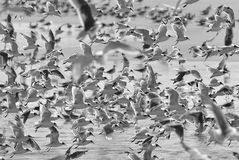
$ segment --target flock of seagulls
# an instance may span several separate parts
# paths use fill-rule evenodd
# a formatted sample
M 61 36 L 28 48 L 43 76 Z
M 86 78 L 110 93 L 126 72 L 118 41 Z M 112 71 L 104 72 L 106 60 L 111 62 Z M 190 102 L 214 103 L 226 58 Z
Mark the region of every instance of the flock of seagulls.
M 200 57 L 207 59 L 216 56 L 222 58 L 217 67 L 206 66 L 211 74 L 209 83 L 205 82 L 202 73 L 195 69 L 187 70 L 186 65 L 186 60 L 177 45 L 186 41 L 190 41 L 190 36 L 186 32 L 187 24 L 196 17 L 191 13 L 184 13 L 184 8 L 198 4 L 201 0 L 179 0 L 175 7 L 164 4 L 165 8 L 144 6 L 140 5 L 136 7 L 136 3 L 141 4 L 143 0 L 116 0 L 116 4 L 106 0 L 102 0 L 99 4 L 84 0 L 74 0 L 64 1 L 56 0 L 40 2 L 42 0 L 5 0 L 2 4 L 1 13 L 9 12 L 4 22 L 0 24 L 0 33 L 4 47 L 0 52 L 0 71 L 8 77 L 6 83 L 0 84 L 0 112 L 2 117 L 7 119 L 12 113 L 14 118 L 9 120 L 8 124 L 12 131 L 12 135 L 7 135 L 5 127 L 0 135 L 0 150 L 2 159 L 16 157 L 20 154 L 42 151 L 42 147 L 46 147 L 45 152 L 51 152 L 52 148 L 67 146 L 65 154 L 54 157 L 48 160 L 74 159 L 83 158 L 88 151 L 85 146 L 96 143 L 91 139 L 95 134 L 95 128 L 101 128 L 101 135 L 105 136 L 106 141 L 112 140 L 114 134 L 120 134 L 129 128 L 134 128 L 136 132 L 129 142 L 139 146 L 139 152 L 129 147 L 124 153 L 132 160 L 162 160 L 166 158 L 153 154 L 160 151 L 161 147 L 158 142 L 162 138 L 170 139 L 173 131 L 178 137 L 179 143 L 192 160 L 211 160 L 214 156 L 201 153 L 197 148 L 189 147 L 185 134 L 189 125 L 194 126 L 195 137 L 204 133 L 208 136 L 207 145 L 214 143 L 218 145 L 228 144 L 228 146 L 235 141 L 239 141 L 239 115 L 231 111 L 236 108 L 234 101 L 239 98 L 239 85 L 230 85 L 227 79 L 230 74 L 227 64 L 229 57 L 239 54 L 239 46 L 233 44 L 233 33 L 236 23 L 235 15 L 231 7 L 224 5 L 218 6 L 210 17 L 211 5 L 202 11 L 200 19 L 195 22 L 199 25 L 207 27 L 204 32 L 215 32 L 216 36 L 204 41 L 202 45 L 192 46 L 188 49 L 190 54 L 195 58 Z M 75 27 L 80 32 L 77 38 L 81 47 L 81 53 L 72 54 L 67 58 L 58 45 L 61 40 L 62 32 L 68 32 Z M 175 60 L 179 65 L 176 76 L 171 79 L 172 85 L 162 84 L 159 80 L 161 75 L 156 72 L 151 63 L 156 62 L 167 64 Z M 29 23 L 30 34 L 17 33 L 12 22 L 15 18 L 21 18 L 34 14 L 43 15 L 41 20 L 35 23 Z M 79 16 L 80 22 L 79 27 L 69 23 L 60 25 L 55 31 L 50 29 L 52 22 L 47 22 L 47 18 L 51 16 L 63 17 L 67 14 L 72 12 Z M 48 130 L 49 134 L 41 136 L 50 140 L 45 146 L 40 146 L 34 137 L 26 134 L 24 125 L 34 118 L 36 120 L 33 126 L 36 133 L 40 130 Z M 142 27 L 136 27 L 130 26 L 129 22 L 136 17 L 146 17 L 159 25 L 158 30 L 149 30 Z M 61 141 L 60 129 L 57 120 L 62 120 L 71 126 L 73 138 L 70 144 Z M 117 64 L 107 71 L 104 67 L 104 58 L 109 53 L 116 53 L 122 57 L 122 69 Z M 175 37 L 175 42 L 171 52 L 162 50 L 159 44 Z M 208 45 L 225 29 L 224 46 Z M 143 64 L 142 68 L 134 69 L 128 56 L 130 52 L 138 53 L 133 59 Z M 143 47 L 140 49 L 125 42 L 131 36 Z M 106 16 L 117 18 L 117 22 L 109 23 L 100 22 L 101 18 Z M 21 50 L 16 38 L 20 35 L 26 41 Z M 97 43 L 104 46 L 101 52 L 94 53 L 93 48 Z M 229 151 L 235 159 L 239 159 L 238 151 Z M 141 127 L 141 121 L 150 121 L 149 127 Z M 36 29 L 47 31 L 48 35 L 42 34 L 38 36 Z M 44 47 L 37 44 L 40 39 L 45 43 Z M 221 104 L 217 100 L 225 98 L 225 103 Z M 220 81 L 219 77 L 224 77 L 224 81 Z M 173 32 L 168 32 L 170 25 Z M 142 76 L 135 76 L 138 72 Z M 139 156 L 143 151 L 143 157 Z M 44 51 L 39 53 L 43 47 Z

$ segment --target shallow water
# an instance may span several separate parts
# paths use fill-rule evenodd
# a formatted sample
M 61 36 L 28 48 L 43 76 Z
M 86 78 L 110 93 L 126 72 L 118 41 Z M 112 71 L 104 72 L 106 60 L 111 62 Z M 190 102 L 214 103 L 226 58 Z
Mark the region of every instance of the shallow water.
M 101 130 L 95 126 L 95 137 L 90 138 L 96 142 L 81 149 L 87 148 L 89 151 L 80 159 L 89 160 L 123 160 L 128 159 L 124 152 L 129 150 L 129 147 L 137 150 L 137 145 L 130 143 L 130 139 L 134 136 L 135 132 L 134 128 L 127 129 L 122 133 L 115 131 L 111 141 L 105 139 L 104 135 L 97 135 Z M 26 160 L 39 159 L 43 160 L 51 158 L 58 155 L 62 155 L 70 144 L 73 135 L 70 129 L 70 124 L 64 126 L 62 120 L 56 121 L 59 127 L 60 135 L 60 141 L 64 141 L 68 145 L 52 149 L 50 152 L 45 152 L 45 145 L 49 143 L 49 140 L 44 136 L 49 133 L 49 129 L 41 129 L 36 133 L 34 132 L 33 125 L 40 117 L 36 117 L 27 121 L 25 128 L 26 134 L 32 135 L 42 148 L 41 152 L 34 151 L 34 152 L 16 156 L 11 159 L 16 160 Z M 186 42 L 179 44 L 179 46 L 188 61 L 184 66 L 188 69 L 193 69 L 194 67 L 202 74 L 205 83 L 208 83 L 210 75 L 207 69 L 206 64 L 216 68 L 217 64 L 217 59 L 204 62 L 195 61 L 188 53 L 188 48 L 193 45 L 199 45 L 206 39 L 214 35 L 215 34 L 207 34 L 205 28 L 198 27 L 194 24 L 189 24 L 187 31 L 187 35 L 191 36 L 191 41 Z M 200 136 L 194 135 L 194 126 L 192 125 L 185 130 L 185 140 L 190 146 L 198 148 L 203 153 L 210 155 L 214 159 L 224 159 L 231 160 L 233 159 L 231 151 L 238 151 L 239 143 L 233 142 L 229 148 L 226 144 L 222 146 L 212 144 L 208 146 L 205 144 L 207 140 L 208 136 L 207 132 Z M 180 146 L 178 137 L 173 133 L 169 141 L 164 138 L 159 139 L 158 143 L 162 148 L 157 149 L 152 153 L 159 157 L 163 157 L 167 160 L 183 160 L 188 159 L 188 155 Z M 167 66 L 161 64 L 157 62 L 152 63 L 155 72 L 162 74 L 159 80 L 162 84 L 172 85 L 172 81 L 169 80 L 175 77 L 174 76 L 178 67 L 176 63 L 172 62 Z M 62 48 L 66 57 L 76 52 L 80 52 L 80 48 L 73 31 L 71 35 L 64 34 L 61 42 L 58 48 Z M 239 15 L 239 11 L 238 0 L 201 0 L 197 7 L 190 6 L 187 10 L 190 11 L 194 10 L 198 14 L 200 10 L 201 10 L 210 4 L 217 6 L 224 3 L 234 7 L 236 15 Z M 230 71 L 230 84 L 238 84 L 239 80 L 238 70 L 239 66 L 238 60 L 238 56 L 235 56 L 228 65 Z M 64 23 L 68 22 L 77 23 L 77 17 L 70 18 L 64 17 L 61 19 L 57 18 L 56 19 L 50 18 L 55 23 L 50 27 L 54 29 L 61 24 L 61 20 L 63 19 Z M 8 127 L 7 122 L 13 119 L 14 115 L 10 115 L 6 118 L 1 115 L 0 128 L 7 128 L 7 136 L 13 135 Z M 149 24 L 144 18 L 144 21 L 135 21 L 131 24 L 138 27 L 144 27 L 157 30 L 158 24 Z M 29 31 L 27 27 L 28 23 L 19 23 L 17 22 L 13 24 L 18 32 L 29 34 Z M 177 0 L 144 0 L 151 6 L 162 3 L 175 4 Z M 223 40 L 224 32 L 222 32 L 211 45 L 223 45 Z M 172 40 L 162 44 L 162 48 L 165 49 L 174 44 L 174 40 Z M 122 64 L 118 60 L 112 60 L 104 67 L 111 68 L 113 63 L 118 62 L 118 66 Z M 25 40 L 22 37 L 18 36 L 19 45 L 21 47 L 26 44 Z M 139 126 L 144 127 L 148 126 L 149 121 L 139 121 Z M 131 64 L 133 68 L 138 66 L 141 62 L 132 61 Z M 38 17 L 33 17 L 23 20 L 27 22 L 31 21 L 34 22 Z M 238 102 L 236 102 L 236 109 L 232 112 L 239 114 Z M 239 41 L 239 37 L 235 36 L 234 42 L 236 45 Z M 237 26 L 234 33 L 239 36 L 239 30 Z M 103 46 L 94 46 L 94 51 L 98 50 Z M 40 37 L 40 33 L 46 34 L 48 33 L 38 30 Z M 0 74 L 2 78 L 0 82 L 4 82 L 4 77 Z M 40 45 L 44 46 L 43 42 L 39 40 Z M 136 46 L 138 42 L 132 41 Z
M 127 129 L 122 133 L 119 131 L 115 131 L 112 136 L 113 140 L 106 140 L 105 136 L 97 134 L 102 130 L 95 126 L 95 137 L 88 138 L 94 140 L 95 144 L 91 144 L 84 147 L 79 147 L 79 149 L 84 149 L 86 148 L 90 151 L 80 159 L 95 160 L 124 160 L 128 158 L 124 152 L 129 150 L 129 146 L 137 151 L 138 146 L 130 143 L 130 139 L 135 135 L 135 131 L 134 127 Z M 208 137 L 207 131 L 203 134 L 199 136 L 195 135 L 195 129 L 193 125 L 189 125 L 185 131 L 185 142 L 191 145 L 190 146 L 198 148 L 201 152 L 209 155 L 213 157 L 213 159 L 233 159 L 231 151 L 238 151 L 239 143 L 233 142 L 229 148 L 226 143 L 224 146 L 222 146 L 212 144 L 207 147 L 206 144 Z M 11 159 L 17 160 L 44 159 L 52 158 L 57 155 L 63 155 L 67 148 L 67 145 L 56 148 L 54 148 L 49 152 L 45 152 L 45 145 L 49 143 L 49 139 L 45 138 L 45 135 L 49 134 L 49 129 L 40 128 L 36 134 L 34 131 L 33 124 L 40 118 L 38 117 L 28 120 L 25 126 L 25 133 L 32 135 L 42 148 L 42 151 L 39 152 L 35 151 L 32 153 L 28 153 L 21 155 L 17 155 Z M 160 157 L 163 157 L 167 160 L 184 160 L 188 158 L 188 154 L 181 148 L 178 137 L 172 132 L 171 138 L 168 140 L 164 138 L 159 139 L 158 143 L 162 148 L 157 149 L 152 153 Z M 56 120 L 59 127 L 60 135 L 60 141 L 64 142 L 70 146 L 73 134 L 70 129 L 70 124 L 63 124 L 63 120 Z M 163 83 L 170 82 L 170 80 L 175 73 L 174 67 L 175 69 L 178 64 L 173 63 L 167 68 L 168 75 L 165 70 L 157 69 L 158 64 L 154 63 L 153 66 L 159 74 L 160 73 L 164 75 L 159 78 L 159 81 Z M 193 69 L 195 64 L 198 70 L 202 73 L 206 74 L 202 75 L 205 83 L 209 82 L 206 80 L 211 76 L 202 62 L 187 62 L 187 69 Z M 229 64 L 229 68 L 231 71 L 231 77 L 230 84 L 238 84 L 239 80 L 239 76 L 236 74 L 239 66 L 236 62 L 232 62 Z M 2 115 L 0 125 L 1 126 L 7 127 L 7 122 L 13 119 L 14 115 L 11 115 L 6 118 L 5 119 Z M 148 121 L 139 121 L 138 125 L 142 127 L 146 127 L 151 123 Z M 239 114 L 238 102 L 236 102 L 236 109 L 232 112 Z M 206 63 L 212 66 L 216 66 L 217 62 L 210 61 Z M 11 130 L 7 128 L 7 135 L 12 135 Z M 221 102 L 225 102 L 224 98 Z

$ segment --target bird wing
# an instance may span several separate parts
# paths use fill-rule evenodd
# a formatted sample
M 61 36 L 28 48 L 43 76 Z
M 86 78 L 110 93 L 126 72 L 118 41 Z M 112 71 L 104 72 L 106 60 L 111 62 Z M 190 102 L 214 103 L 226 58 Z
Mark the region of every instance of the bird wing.
M 226 62 L 227 58 L 225 56 L 220 62 L 218 65 L 217 70 L 221 70 L 222 69 L 226 66 Z
M 47 44 L 48 42 L 48 41 L 45 37 L 44 35 L 41 35 L 42 40 L 46 42 Z
M 22 33 L 21 34 L 27 41 L 28 45 L 30 45 L 35 44 L 34 40 L 30 37 Z
M 0 63 L 3 64 L 7 64 L 8 58 L 8 54 L 2 51 L 0 53 Z
M 218 69 L 213 68 L 209 66 L 207 66 L 209 71 L 212 73 L 218 72 Z
M 23 124 L 24 122 L 24 125 L 27 120 L 31 112 L 31 110 L 27 109 L 29 110 L 24 111 L 22 115 L 21 114 L 21 118 L 23 118 Z
M 186 29 L 183 24 L 177 25 L 179 24 L 173 24 L 172 27 L 175 32 L 176 33 L 178 38 L 183 37 L 184 37 L 184 35 L 186 31 Z
M 138 33 L 139 33 L 143 35 L 143 37 L 149 36 L 149 30 L 143 29 L 133 29 Z
M 218 106 L 213 103 L 209 104 L 211 105 L 211 109 L 213 112 L 216 119 L 217 123 L 221 130 L 223 135 L 226 135 L 228 133 L 229 125 L 229 124 L 226 120 L 221 110 Z
M 33 52 L 31 58 L 33 60 L 35 60 L 36 59 L 39 52 L 39 51 L 38 47 L 36 47 Z
M 92 54 L 92 50 L 90 46 L 87 44 L 81 41 L 81 47 L 84 53 L 84 55 L 89 56 L 94 56 Z
M 70 159 L 75 159 L 80 157 L 86 153 L 87 152 L 89 151 L 88 150 L 84 151 L 76 151 L 68 156 L 70 156 Z
M 201 79 L 201 77 L 200 73 L 196 70 L 191 70 L 190 73 L 194 76 L 199 79 Z
M 14 135 L 15 135 L 16 138 L 20 138 L 24 137 L 24 127 L 21 121 L 19 116 L 17 115 L 15 118 L 15 119 L 17 123 L 15 125 L 13 122 L 9 121 L 8 123 L 11 127 Z
M 33 138 L 29 138 L 26 142 L 28 144 L 33 148 L 37 150 L 41 150 L 40 146 L 39 146 Z
M 84 100 L 84 95 L 82 89 L 81 89 L 77 87 L 73 86 L 72 88 L 72 92 L 73 102 L 75 104 L 82 103 Z
M 14 41 L 10 43 L 12 44 L 11 45 L 12 51 L 18 51 L 18 46 L 16 42 Z
M 130 51 L 134 51 L 132 52 L 138 51 L 137 49 L 127 44 L 123 43 L 119 41 L 109 41 L 108 43 L 103 50 L 104 55 L 105 54 L 111 51 L 121 49 L 121 50 Z
M 159 31 L 158 36 L 161 37 L 166 36 L 167 30 L 167 26 L 165 24 L 161 24 L 158 29 L 158 33 Z
M 50 121 L 51 113 L 49 109 L 42 105 L 40 108 L 40 112 L 41 114 L 40 115 L 42 123 L 44 121 Z
M 50 29 L 48 34 L 49 34 L 50 41 L 55 42 L 55 38 L 53 33 L 51 29 Z
M 64 75 L 58 70 L 54 69 L 56 70 L 52 70 L 51 69 L 50 74 L 53 75 L 60 77 L 58 78 L 65 79 Z

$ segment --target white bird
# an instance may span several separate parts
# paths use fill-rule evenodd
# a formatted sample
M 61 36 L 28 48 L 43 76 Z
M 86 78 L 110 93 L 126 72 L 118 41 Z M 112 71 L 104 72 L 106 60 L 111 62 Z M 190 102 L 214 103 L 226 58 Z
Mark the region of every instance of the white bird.
M 25 143 L 30 145 L 31 147 L 37 149 L 35 150 L 40 150 L 40 147 L 39 146 L 32 137 L 33 136 L 27 135 L 29 136 L 25 136 L 24 131 L 24 126 L 19 116 L 20 115 L 16 115 L 15 119 L 16 123 L 15 125 L 13 122 L 9 121 L 8 123 L 11 127 L 15 137 L 11 137 L 10 141 L 15 143 L 15 146 L 19 145 L 17 144 Z
M 172 28 L 176 34 L 177 38 L 175 46 L 178 42 L 183 41 L 189 40 L 189 37 L 185 36 L 186 29 L 180 18 L 175 18 L 175 21 L 173 22 L 171 26 L 172 26 Z
M 28 46 L 26 46 L 25 45 L 24 50 L 35 49 L 41 46 L 37 44 L 36 43 L 37 39 L 36 34 L 35 32 L 31 31 L 31 35 L 29 36 L 26 35 L 22 33 L 20 34 L 27 40 Z
M 46 128 L 55 127 L 53 126 L 57 127 L 57 124 L 55 122 L 51 122 L 51 117 L 52 113 L 50 111 L 46 106 L 42 105 L 40 107 L 40 119 L 41 117 L 40 121 L 39 121 L 34 125 L 35 129 L 35 133 L 38 129 L 39 128 Z
M 80 87 L 73 85 L 72 88 L 72 107 L 75 109 L 81 109 L 88 108 L 89 106 L 85 101 L 85 95 L 83 89 Z
M 46 14 L 45 12 L 46 17 L 49 16 L 53 15 L 54 16 L 60 16 L 61 14 L 59 10 L 57 10 L 55 5 L 49 1 L 47 1 L 46 4 Z
M 209 25 L 209 30 L 208 28 L 207 32 L 219 32 L 222 28 L 223 30 L 223 25 L 226 21 L 227 22 L 229 21 L 225 18 L 218 15 L 213 16 L 215 17 L 215 21 L 210 24 Z
M 230 140 L 230 141 L 234 140 L 239 141 L 239 130 L 238 132 L 237 128 L 231 127 L 230 125 L 223 114 L 220 108 L 212 102 L 211 101 L 210 108 L 213 112 L 216 120 L 217 126 L 219 128 L 215 129 L 210 129 L 209 132 L 210 137 L 209 142 L 213 141 L 219 144 L 223 144 L 226 140 Z
M 11 159 L 14 155 L 19 154 L 23 154 L 29 152 L 31 152 L 31 150 L 27 149 L 29 148 L 25 149 L 23 148 L 23 144 L 21 143 L 17 143 L 14 148 L 16 150 L 12 152 L 10 157 Z
M 120 9 L 116 12 L 122 12 L 123 13 L 133 11 L 133 7 L 132 9 L 133 5 L 132 0 L 127 0 L 129 1 L 123 0 L 117 0 L 117 4 L 119 8 Z
M 156 42 L 154 43 L 158 44 L 157 43 L 166 41 L 171 37 L 173 36 L 169 35 L 166 35 L 168 30 L 166 25 L 167 24 L 163 23 L 159 26 L 158 31 L 158 33 L 156 37 Z
M 60 142 L 59 139 L 59 131 L 55 128 L 57 127 L 51 126 L 53 127 L 49 127 L 49 128 L 51 132 L 51 133 L 45 136 L 48 138 L 50 138 L 50 143 L 45 146 L 49 147 L 48 149 L 52 148 L 53 147 L 58 147 L 66 144 L 64 142 Z

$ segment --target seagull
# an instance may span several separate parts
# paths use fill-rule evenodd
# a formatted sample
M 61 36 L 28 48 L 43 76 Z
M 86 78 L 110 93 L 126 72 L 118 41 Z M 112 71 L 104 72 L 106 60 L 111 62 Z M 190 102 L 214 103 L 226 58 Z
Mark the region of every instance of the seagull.
M 235 27 L 235 17 L 234 12 L 232 8 L 228 6 L 224 6 L 223 9 L 224 12 L 227 13 L 230 19 L 231 23 L 229 26 L 231 27 Z
M 128 44 L 118 41 L 112 41 L 110 40 L 106 45 L 103 50 L 103 52 L 102 50 L 103 54 L 106 54 L 113 51 L 119 50 L 123 52 L 139 52 L 139 50 Z
M 146 150 L 145 151 L 143 155 L 144 159 L 145 160 L 151 160 L 159 157 L 155 156 L 157 157 L 154 156 L 153 158 L 151 154 L 152 154 L 152 150 L 153 152 L 157 147 L 161 147 L 157 144 L 150 144 Z
M 79 118 L 73 122 L 72 126 L 72 130 L 74 128 L 82 127 L 86 126 L 90 124 L 92 124 L 94 123 L 90 120 L 86 120 L 86 118 L 85 117 L 81 117 Z
M 18 114 L 17 116 L 16 114 L 15 118 L 16 124 L 12 123 L 14 122 L 9 121 L 8 123 L 11 127 L 15 137 L 11 137 L 10 141 L 15 143 L 15 147 L 16 146 L 19 144 L 26 143 L 28 144 L 33 148 L 37 150 L 40 150 L 40 147 L 39 146 L 32 137 L 32 136 L 29 135 L 27 136 L 24 135 L 24 126 Z
M 39 121 L 34 125 L 35 129 L 35 133 L 39 128 L 44 128 L 57 127 L 57 124 L 55 122 L 51 122 L 51 117 L 52 113 L 50 111 L 46 106 L 42 105 L 40 107 L 40 119 L 41 117 L 40 121 Z
M 180 18 L 175 18 L 175 21 L 173 22 L 171 26 L 172 26 L 172 28 L 176 34 L 177 36 L 176 44 L 174 45 L 178 44 L 178 42 L 189 40 L 189 37 L 185 36 L 186 29 Z
M 217 124 L 217 126 L 220 128 L 215 129 L 215 128 L 210 129 L 209 132 L 210 137 L 209 142 L 213 141 L 217 143 L 222 145 L 226 140 L 231 140 L 229 141 L 235 140 L 239 141 L 239 130 L 238 132 L 237 128 L 231 127 L 229 123 L 227 121 L 221 110 L 217 105 L 212 102 L 211 101 L 210 108 L 214 114 Z
M 55 126 L 50 126 L 52 127 L 49 127 L 51 133 L 45 136 L 48 138 L 50 138 L 50 143 L 45 146 L 50 147 L 48 148 L 49 150 L 53 147 L 58 147 L 66 144 L 63 142 L 59 142 L 59 132 L 56 128 Z
M 14 147 L 15 151 L 12 152 L 10 157 L 11 159 L 14 155 L 19 154 L 23 154 L 29 152 L 31 152 L 31 150 L 27 149 L 29 148 L 25 149 L 23 148 L 23 144 L 21 143 L 17 143 Z
M 229 102 L 225 103 L 221 105 L 220 104 L 221 108 L 231 109 L 234 109 L 235 107 L 234 101 L 236 100 L 233 99 Z
M 215 19 L 215 21 L 209 25 L 209 30 L 208 28 L 207 32 L 217 32 L 217 36 L 218 34 L 218 33 L 222 28 L 223 30 L 223 28 L 222 24 L 226 22 L 229 23 L 230 23 L 228 20 L 218 15 L 214 15 Z
M 166 124 L 164 127 L 166 131 L 176 131 L 174 132 L 178 135 L 176 136 L 180 136 L 179 137 L 182 142 L 184 139 L 184 128 L 182 124 L 180 123 L 169 123 L 171 124 Z
M 210 4 L 209 6 L 205 8 L 205 9 L 201 11 L 201 15 L 205 16 L 209 14 L 209 13 L 212 8 L 212 6 Z
M 41 46 L 37 44 L 36 43 L 37 39 L 36 34 L 35 32 L 31 31 L 31 35 L 29 36 L 26 35 L 22 33 L 20 34 L 27 40 L 28 46 L 24 47 L 24 50 L 35 49 Z
M 47 54 L 53 51 L 55 47 L 55 43 L 56 43 L 55 37 L 52 31 L 53 30 L 49 30 L 48 34 L 49 38 L 49 41 L 46 39 L 44 35 L 41 35 L 42 40 L 45 41 L 45 45 L 46 53 Z
M 117 3 L 119 10 L 116 11 L 119 12 L 123 13 L 133 11 L 132 5 L 133 7 L 132 0 L 127 0 L 129 1 L 123 0 L 117 0 Z
M 213 78 L 210 80 L 209 87 L 217 87 L 221 85 L 225 85 L 217 79 L 215 78 Z
M 157 44 L 157 43 L 166 41 L 171 37 L 173 36 L 169 35 L 166 35 L 168 30 L 166 25 L 167 24 L 163 23 L 159 26 L 157 36 L 156 35 L 156 40 L 155 44 Z
M 205 114 L 201 111 L 189 111 L 187 112 L 180 117 L 180 119 L 188 119 L 193 118 L 193 122 L 194 121 L 197 128 L 195 131 L 200 134 L 201 133 L 204 131 L 205 131 L 206 127 L 206 125 L 204 125 L 205 119 Z
M 59 16 L 60 18 L 61 12 L 58 10 L 57 10 L 55 5 L 49 1 L 47 1 L 46 4 L 46 13 L 43 14 L 45 14 L 45 18 L 52 15 L 55 16 Z
M 153 51 L 153 55 L 148 58 L 148 59 L 144 61 L 148 62 L 159 61 L 164 60 L 165 56 L 166 58 L 167 51 L 165 51 L 163 52 L 161 48 L 156 46 Z
M 88 106 L 90 105 L 85 102 L 85 95 L 83 90 L 82 87 L 79 87 L 75 85 L 73 85 L 72 88 L 72 108 L 77 109 L 82 109 L 90 107 Z

